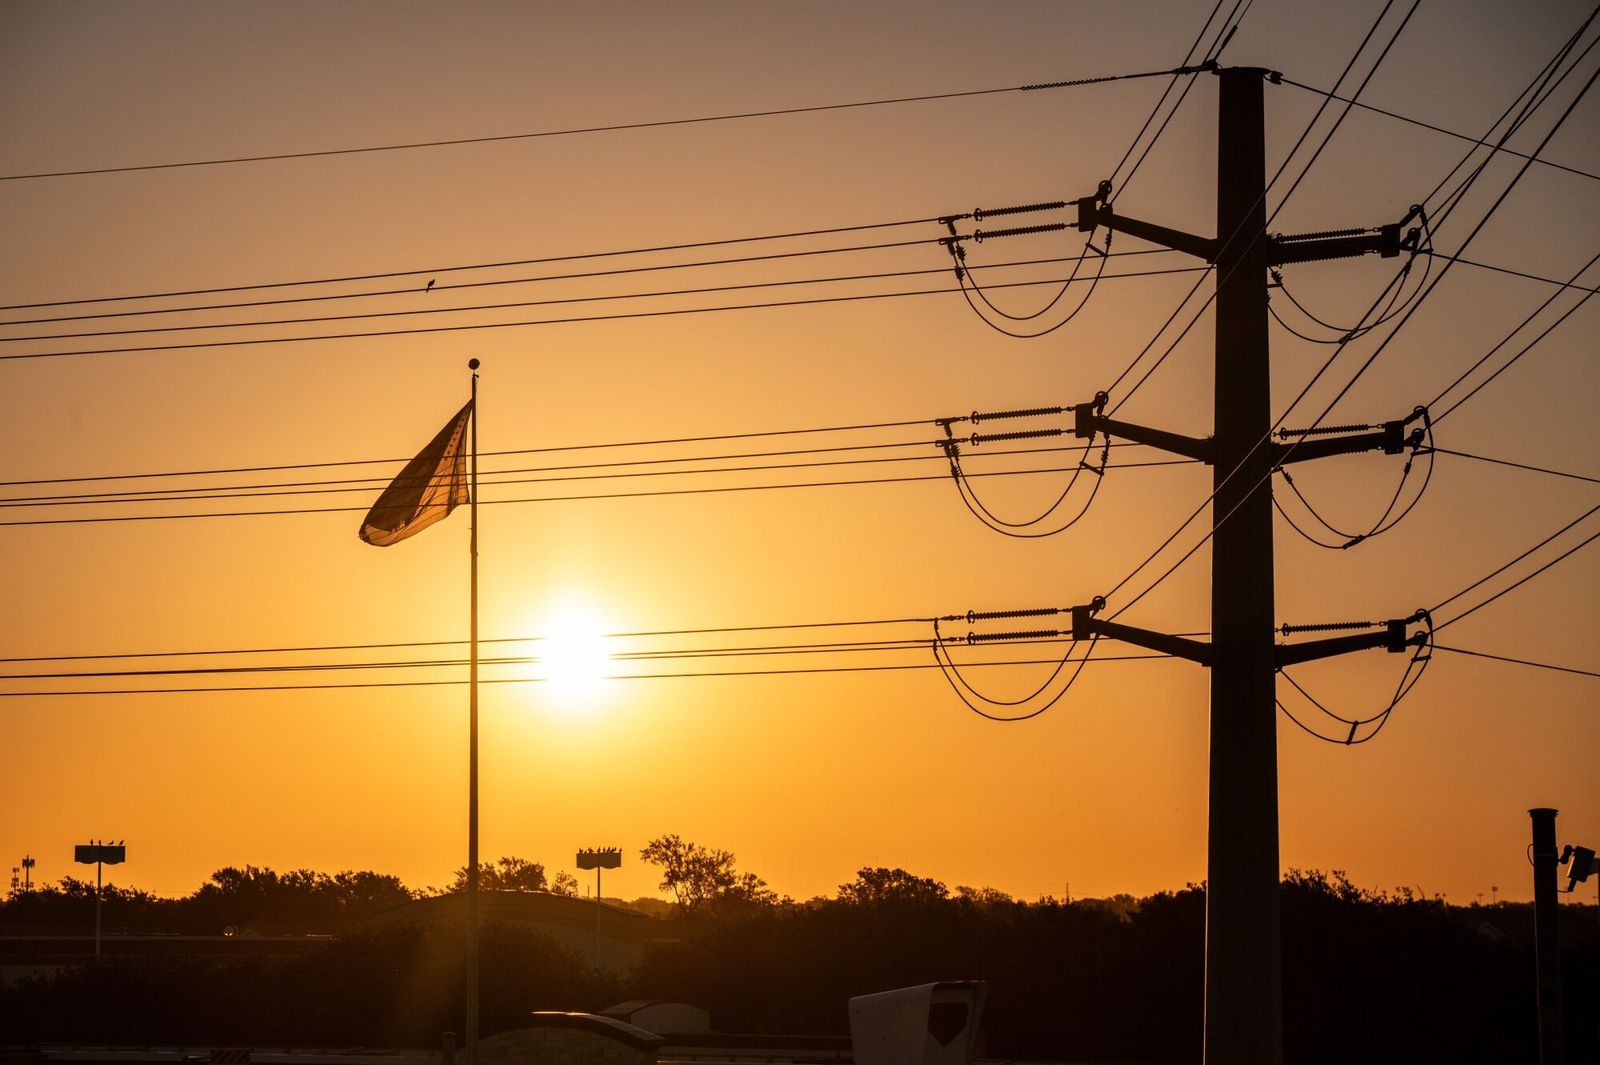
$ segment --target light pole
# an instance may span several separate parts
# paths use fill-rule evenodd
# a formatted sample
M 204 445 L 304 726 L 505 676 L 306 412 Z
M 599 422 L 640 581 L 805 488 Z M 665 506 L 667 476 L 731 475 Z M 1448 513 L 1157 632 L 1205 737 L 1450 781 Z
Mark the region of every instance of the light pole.
M 580 849 L 576 856 L 576 864 L 579 869 L 594 869 L 596 874 L 595 901 L 596 905 L 595 946 L 595 969 L 599 970 L 601 962 L 601 870 L 605 868 L 620 868 L 622 855 L 620 848 Z
M 95 959 L 97 963 L 101 960 L 101 904 L 103 889 L 103 864 L 120 864 L 126 860 L 126 849 L 123 841 L 113 844 L 91 840 L 90 844 L 75 845 L 75 862 L 82 864 L 95 864 L 97 868 L 97 877 L 95 901 Z

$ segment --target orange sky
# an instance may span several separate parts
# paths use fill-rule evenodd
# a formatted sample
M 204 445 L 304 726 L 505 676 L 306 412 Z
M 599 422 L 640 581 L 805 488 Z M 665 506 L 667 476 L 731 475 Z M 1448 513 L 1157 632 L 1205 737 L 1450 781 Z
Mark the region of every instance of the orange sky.
M 1210 4 L 802 5 L 105 5 L 0 3 L 0 174 L 502 134 L 1166 69 L 1182 58 Z M 652 893 L 636 849 L 666 831 L 730 850 L 783 894 L 824 894 L 869 863 L 1029 895 L 1146 893 L 1205 878 L 1207 678 L 1184 662 L 1094 665 L 1056 708 L 1027 724 L 995 725 L 966 712 L 935 670 L 608 682 L 598 698 L 571 699 L 536 683 L 484 688 L 482 849 L 569 868 L 576 847 L 621 845 L 629 854 L 606 893 Z M 1109 173 L 1165 83 L 1156 81 L 637 131 L 242 165 L 0 182 L 0 287 L 5 305 L 561 255 L 889 221 L 1085 195 Z M 381 338 L 14 361 L 0 365 L 4 480 L 409 456 L 465 399 L 467 356 L 482 358 L 481 447 L 500 450 L 900 420 L 1088 400 L 1143 346 L 1193 281 L 1177 275 L 1105 283 L 1074 322 L 1040 340 L 996 334 L 956 294 L 806 307 Z M 118 881 L 176 894 L 226 863 L 395 872 L 411 885 L 442 884 L 464 859 L 465 691 L 437 687 L 0 700 L 5 769 L 0 858 L 36 855 L 40 880 L 73 873 L 69 847 L 93 835 L 129 840 Z M 1199 467 L 1112 472 L 1083 524 L 1045 541 L 1004 540 L 972 520 L 948 482 L 485 506 L 481 515 L 484 635 L 536 635 L 577 607 L 626 632 L 1072 605 L 1109 589 L 1206 496 Z M 357 514 L 0 527 L 7 564 L 0 642 L 8 656 L 454 639 L 466 629 L 466 515 L 382 552 L 357 541 Z M 1279 728 L 1283 865 L 1343 869 L 1363 885 L 1528 898 L 1527 807 L 1558 806 L 1563 841 L 1600 839 L 1600 691 L 1594 680 L 1442 653 L 1375 743 L 1346 750 Z M 1595 505 L 1595 486 L 1442 456 L 1427 497 L 1394 533 L 1344 553 L 1311 548 L 1278 523 L 1278 616 L 1286 622 L 1397 616 L 1441 600 Z M 1581 20 L 1586 5 L 1424 4 L 1362 98 L 1453 129 L 1481 132 Z M 1595 475 L 1595 308 L 1587 306 L 1439 429 L 1441 447 Z M 1546 297 L 1549 287 L 1465 267 L 1454 270 L 1330 418 L 1381 422 L 1428 400 Z M 1461 158 L 1461 142 L 1360 111 L 1351 115 L 1273 227 L 1300 232 L 1395 221 Z M 1449 645 L 1595 670 L 1597 550 L 1588 550 L 1448 631 Z M 1535 166 L 1470 249 L 1477 260 L 1565 279 L 1600 245 L 1594 180 Z M 1208 235 L 1214 226 L 1215 79 L 1201 78 L 1117 208 Z M 1329 86 L 1381 6 L 1259 0 L 1225 57 Z M 941 248 L 907 249 L 429 296 L 441 306 L 945 267 Z M 1210 432 L 1211 322 L 1208 315 L 1121 414 L 1197 435 Z M 1369 522 L 1391 493 L 1400 461 L 1368 454 L 1295 471 L 1335 524 Z M 1290 290 L 1324 318 L 1353 320 L 1392 275 L 1393 264 L 1373 258 L 1291 267 Z M 1177 632 L 1206 627 L 1209 556 L 1204 549 L 1123 620 Z M 1297 672 L 1341 709 L 1382 701 L 1399 659 L 1374 652 Z M 480 322 L 817 296 L 815 287 L 454 316 Z M 1274 395 L 1281 410 L 1328 353 L 1274 328 Z M 1586 99 L 1545 154 L 1570 166 L 1600 170 L 1596 99 Z M 1315 96 L 1268 85 L 1268 157 L 1275 164 L 1311 115 Z M 1076 254 L 1082 240 L 1063 234 L 970 246 L 973 264 Z M 1061 482 L 1047 476 L 979 482 L 1006 515 L 1041 508 Z M 4 337 L 176 323 L 158 317 L 0 329 L 0 354 L 72 348 Z M 1499 162 L 1436 243 L 1454 250 L 1516 168 Z M 1043 679 L 1039 666 L 974 671 L 986 690 L 1019 695 Z M 1319 411 L 1377 343 L 1357 342 L 1301 410 Z M 719 646 L 727 635 L 618 643 L 624 651 Z M 179 332 L 90 342 L 94 348 L 217 338 Z M 926 226 L 839 237 L 842 244 L 940 235 Z M 750 643 L 850 639 L 824 631 L 736 637 Z M 844 291 L 951 286 L 948 273 Z M 1007 309 L 1033 310 L 1041 289 L 996 292 Z M 295 317 L 353 309 L 337 302 L 263 309 Z M 940 473 L 938 461 L 834 476 Z M 1570 93 L 1514 143 L 1531 150 Z M 819 657 L 770 658 L 759 667 L 815 667 Z M 727 451 L 823 445 L 777 438 Z M 921 440 L 928 425 L 861 440 Z M 924 650 L 873 661 L 923 663 Z M 398 296 L 365 309 L 416 308 Z M 913 625 L 871 637 L 930 635 Z

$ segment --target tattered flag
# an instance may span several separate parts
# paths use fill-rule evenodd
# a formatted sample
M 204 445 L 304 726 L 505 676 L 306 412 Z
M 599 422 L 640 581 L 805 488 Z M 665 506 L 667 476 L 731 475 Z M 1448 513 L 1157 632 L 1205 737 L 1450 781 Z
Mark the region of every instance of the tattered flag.
M 377 500 L 363 521 L 359 533 L 363 541 L 374 546 L 385 547 L 400 542 L 450 514 L 455 507 L 469 501 L 464 437 L 474 405 L 469 401 L 407 465 Z

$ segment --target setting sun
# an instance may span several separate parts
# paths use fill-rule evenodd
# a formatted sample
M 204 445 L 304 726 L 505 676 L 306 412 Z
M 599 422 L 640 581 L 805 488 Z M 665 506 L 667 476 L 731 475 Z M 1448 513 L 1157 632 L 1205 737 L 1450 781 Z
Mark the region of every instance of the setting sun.
M 543 636 L 537 646 L 537 662 L 533 675 L 543 682 L 542 689 L 563 708 L 589 708 L 603 691 L 610 666 L 610 658 L 601 618 L 590 605 L 570 601 L 559 604 L 546 615 L 538 630 Z

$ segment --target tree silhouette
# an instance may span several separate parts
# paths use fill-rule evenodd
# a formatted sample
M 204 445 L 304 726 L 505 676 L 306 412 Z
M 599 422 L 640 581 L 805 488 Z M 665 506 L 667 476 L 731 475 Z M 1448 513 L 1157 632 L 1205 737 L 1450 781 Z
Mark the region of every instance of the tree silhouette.
M 860 868 L 855 880 L 839 886 L 839 899 L 844 902 L 864 905 L 890 903 L 919 903 L 942 902 L 950 896 L 946 884 L 929 878 L 916 876 L 901 868 Z
M 513 856 L 503 856 L 493 863 L 479 863 L 479 885 L 481 890 L 527 892 L 535 892 L 551 890 L 544 866 L 540 863 Z M 467 884 L 467 869 L 463 867 L 456 871 L 455 879 L 444 893 L 465 891 Z M 576 894 L 574 881 L 574 891 L 557 893 Z M 558 882 L 560 877 L 567 874 L 558 874 Z
M 752 873 L 740 873 L 735 868 L 735 856 L 729 851 L 712 849 L 684 840 L 674 833 L 650 841 L 640 852 L 641 860 L 661 867 L 663 872 L 660 888 L 672 893 L 680 909 L 685 912 L 697 911 L 714 903 L 723 909 L 728 904 L 766 905 L 777 901 L 777 896 L 761 878 Z

